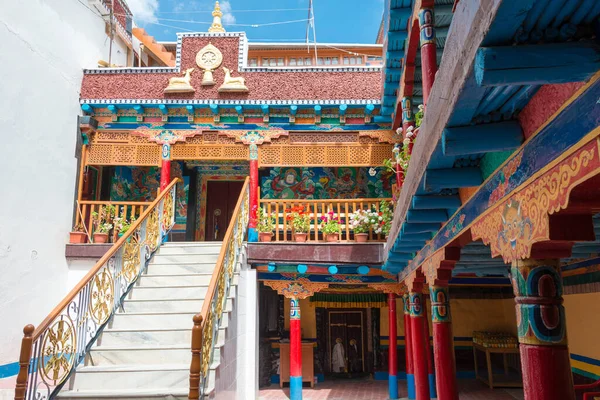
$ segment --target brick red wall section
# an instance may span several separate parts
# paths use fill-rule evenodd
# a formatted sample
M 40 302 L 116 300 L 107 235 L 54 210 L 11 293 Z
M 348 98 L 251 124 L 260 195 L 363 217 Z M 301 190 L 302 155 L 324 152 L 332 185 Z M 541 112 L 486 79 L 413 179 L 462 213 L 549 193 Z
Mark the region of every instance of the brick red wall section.
M 196 89 L 196 93 L 164 95 L 163 90 L 168 84 L 168 78 L 176 75 L 161 73 L 142 73 L 88 74 L 84 75 L 81 93 L 83 99 L 244 99 L 286 100 L 295 99 L 304 100 L 327 99 L 331 100 L 354 99 L 379 99 L 381 95 L 381 72 L 277 72 L 237 72 L 239 37 L 184 37 L 182 44 L 182 71 L 188 68 L 196 68 L 192 74 L 192 86 Z M 203 72 L 196 64 L 195 59 L 197 52 L 210 42 L 223 53 L 223 64 L 213 74 L 216 85 L 207 87 L 201 86 Z M 218 87 L 222 84 L 224 77 L 223 66 L 231 69 L 233 76 L 244 76 L 249 93 L 218 93 Z

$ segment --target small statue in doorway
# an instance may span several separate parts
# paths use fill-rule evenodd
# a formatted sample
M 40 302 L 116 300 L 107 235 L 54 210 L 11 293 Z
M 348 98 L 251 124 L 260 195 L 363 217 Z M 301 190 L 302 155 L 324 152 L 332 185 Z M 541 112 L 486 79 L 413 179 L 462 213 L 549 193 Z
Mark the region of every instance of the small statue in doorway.
M 345 350 L 341 338 L 337 338 L 336 343 L 333 348 L 332 355 L 332 372 L 337 373 L 341 373 L 345 372 L 346 368 Z
M 348 368 L 350 373 L 362 372 L 361 355 L 357 346 L 357 342 L 355 339 L 351 339 L 349 343 L 348 356 Z

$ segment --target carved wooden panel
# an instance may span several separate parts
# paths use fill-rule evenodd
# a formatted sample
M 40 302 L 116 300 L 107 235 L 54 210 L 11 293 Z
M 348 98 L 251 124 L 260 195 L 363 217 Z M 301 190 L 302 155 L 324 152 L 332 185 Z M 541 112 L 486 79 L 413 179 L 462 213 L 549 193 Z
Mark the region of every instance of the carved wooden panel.
M 160 159 L 160 147 L 155 144 L 134 145 L 132 144 L 92 144 L 89 149 L 89 154 L 87 160 L 87 165 L 124 165 L 147 166 L 155 166 L 159 165 Z
M 383 160 L 392 157 L 392 145 L 343 145 L 333 146 L 311 145 L 261 145 L 259 148 L 259 164 L 264 167 L 275 166 L 377 166 L 383 164 Z

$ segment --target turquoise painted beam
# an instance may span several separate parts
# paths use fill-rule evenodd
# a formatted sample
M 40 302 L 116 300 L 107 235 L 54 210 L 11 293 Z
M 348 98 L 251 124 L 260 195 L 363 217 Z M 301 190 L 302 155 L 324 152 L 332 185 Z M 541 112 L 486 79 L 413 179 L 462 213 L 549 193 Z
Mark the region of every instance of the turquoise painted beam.
M 219 106 L 215 104 L 212 104 L 209 106 L 211 111 L 214 115 L 218 115 L 219 111 Z
M 590 41 L 583 42 L 553 43 L 548 44 L 516 46 L 482 47 L 477 52 L 474 67 L 475 76 L 477 84 L 482 87 L 504 85 L 539 85 L 586 81 L 600 69 L 600 45 Z
M 412 203 L 412 208 L 416 210 L 448 209 L 458 208 L 462 205 L 460 199 L 458 195 L 444 196 L 428 196 L 413 196 Z
M 135 105 L 134 107 L 133 105 L 133 110 L 138 114 L 142 114 L 144 113 L 144 109 L 143 107 L 139 105 Z
M 484 254 L 461 254 L 461 256 L 460 260 L 464 262 L 472 261 L 476 262 L 485 261 L 483 262 L 492 261 L 498 261 L 502 262 L 502 258 L 491 258 L 491 254 L 487 253 L 482 253 Z
M 362 265 L 364 266 L 359 266 L 357 269 L 357 273 L 361 275 L 367 275 L 369 273 L 370 269 L 368 266 L 366 266 Z
M 388 260 L 393 263 L 398 263 L 407 262 L 411 261 L 414 257 L 414 255 L 408 254 L 403 254 L 391 253 L 389 256 Z
M 186 109 L 188 113 L 188 114 L 193 115 L 194 115 L 195 110 L 194 106 L 190 105 L 189 105 L 185 107 L 187 108 Z
M 93 114 L 93 107 L 88 104 L 83 104 L 81 107 L 82 111 L 87 114 Z
M 108 105 L 107 108 L 112 114 L 116 114 L 117 112 L 117 107 L 114 105 Z
M 391 123 L 392 121 L 391 117 L 389 116 L 381 116 L 377 115 L 379 116 L 374 116 L 374 122 L 377 123 Z
M 168 113 L 168 111 L 166 105 L 162 104 L 161 104 L 157 106 L 159 107 L 158 108 L 160 112 L 164 115 Z M 212 106 L 211 107 L 212 109 Z
M 337 274 L 338 273 L 338 269 L 337 266 L 333 265 L 328 267 L 328 272 L 333 275 L 333 274 Z
M 268 271 L 271 272 L 275 272 L 277 267 L 275 263 L 269 263 L 268 266 Z
M 444 156 L 460 156 L 474 154 L 512 150 L 518 148 L 524 140 L 523 132 L 518 121 L 504 121 L 506 122 L 491 123 L 487 124 L 448 128 L 444 129 L 442 135 L 442 149 Z
M 441 223 L 406 223 L 406 221 L 403 225 L 402 230 L 405 233 L 419 233 L 436 232 L 440 229 Z
M 315 115 L 321 115 L 322 109 L 323 108 L 319 105 L 315 105 L 314 108 Z
M 426 241 L 431 240 L 433 236 L 432 235 L 431 233 L 422 233 L 406 232 L 402 230 L 398 236 L 398 240 L 409 242 L 412 241 L 422 241 L 420 240 Z
M 261 105 L 261 108 L 263 115 L 268 115 L 269 111 L 269 105 Z
M 302 274 L 306 273 L 308 268 L 307 265 L 305 265 L 301 264 L 297 266 L 297 269 L 298 273 Z
M 408 210 L 406 220 L 409 223 L 445 223 L 448 219 L 448 213 L 444 210 L 439 209 L 437 210 Z
M 243 113 L 243 107 L 239 105 L 235 107 L 236 112 L 239 116 L 240 115 Z
M 464 168 L 452 168 L 444 169 L 426 170 L 424 178 L 424 186 L 427 191 L 435 191 L 439 190 L 466 187 L 473 187 L 481 185 L 483 181 L 480 169 L 475 167 L 466 167 Z
M 341 116 L 345 115 L 348 107 L 346 104 L 341 104 L 339 107 L 339 115 Z M 294 107 L 293 105 L 292 107 Z
M 376 107 L 372 104 L 367 104 L 364 111 L 365 115 L 372 115 L 373 112 L 375 108 Z
M 392 248 L 392 252 L 397 253 L 413 253 L 418 251 L 422 249 L 423 245 L 416 244 L 412 244 L 401 243 L 394 245 Z
M 389 12 L 390 19 L 405 19 L 411 16 L 411 8 L 398 8 L 400 9 L 396 9 L 390 10 L 390 14 Z
M 388 32 L 388 42 L 393 41 L 403 41 L 407 39 L 408 33 L 407 31 L 399 31 L 395 32 Z

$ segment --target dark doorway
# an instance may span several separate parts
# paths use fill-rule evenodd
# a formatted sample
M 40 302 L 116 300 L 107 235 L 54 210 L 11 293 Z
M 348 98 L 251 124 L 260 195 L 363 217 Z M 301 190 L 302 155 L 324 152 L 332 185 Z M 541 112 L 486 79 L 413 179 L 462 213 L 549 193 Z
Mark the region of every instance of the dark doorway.
M 363 375 L 367 370 L 365 363 L 366 347 L 366 339 L 367 335 L 366 328 L 365 310 L 332 310 L 327 310 L 328 362 L 328 366 L 327 370 L 331 372 L 332 377 L 350 377 L 355 378 Z M 339 361 L 343 357 L 343 364 Z
M 207 190 L 207 202 L 205 226 L 206 235 L 204 240 L 208 241 L 222 241 L 225 234 L 233 213 L 243 185 L 243 181 L 208 181 Z

